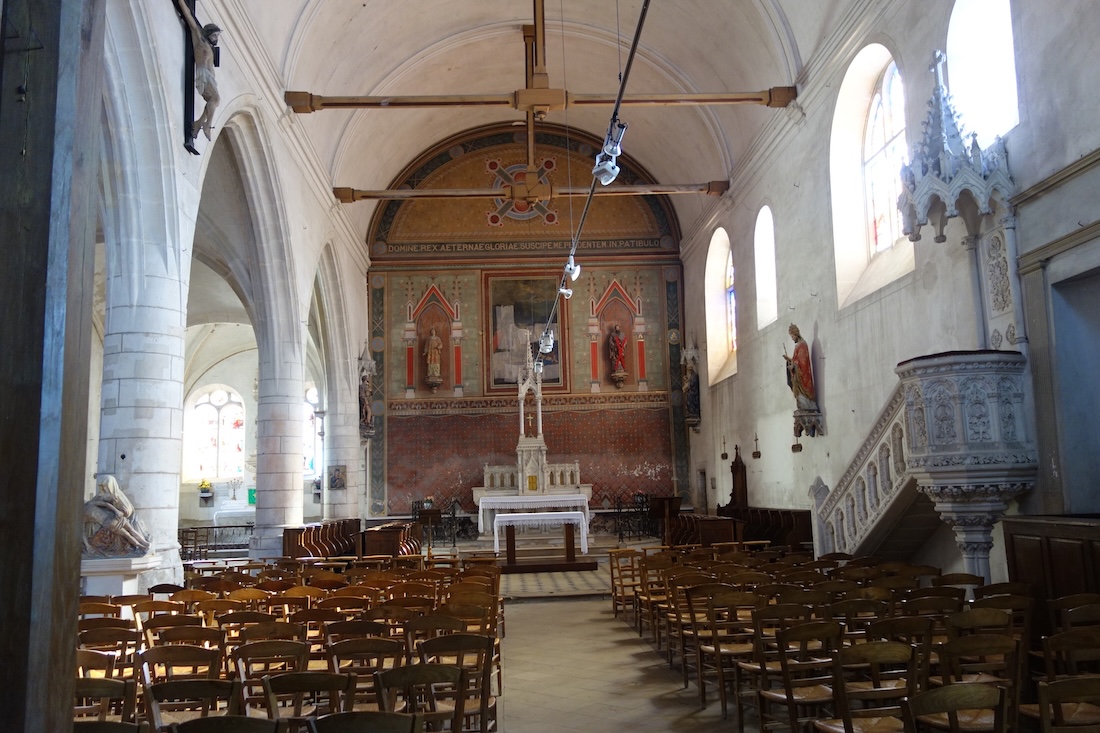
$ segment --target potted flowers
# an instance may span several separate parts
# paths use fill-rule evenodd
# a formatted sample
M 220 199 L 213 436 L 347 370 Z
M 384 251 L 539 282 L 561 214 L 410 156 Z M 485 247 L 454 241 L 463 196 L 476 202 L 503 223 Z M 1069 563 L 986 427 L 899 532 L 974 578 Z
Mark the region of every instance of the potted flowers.
M 211 482 L 207 478 L 202 478 L 198 486 L 199 494 L 200 498 L 211 498 L 213 494 Z

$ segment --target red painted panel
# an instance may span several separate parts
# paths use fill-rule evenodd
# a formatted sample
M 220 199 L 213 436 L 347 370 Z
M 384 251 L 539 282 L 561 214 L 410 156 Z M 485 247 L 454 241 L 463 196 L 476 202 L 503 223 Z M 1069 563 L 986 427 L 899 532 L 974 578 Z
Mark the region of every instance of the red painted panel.
M 596 341 L 592 341 L 590 351 L 590 360 L 591 382 L 599 382 L 599 346 Z
M 411 345 L 406 348 L 406 384 L 407 388 L 413 388 L 415 380 L 414 370 L 415 364 L 414 359 L 415 357 L 413 348 Z
M 460 344 L 455 344 L 454 349 L 454 385 L 458 386 L 462 384 L 462 353 Z
M 427 417 L 390 417 L 386 423 L 388 514 L 408 513 L 410 502 L 430 494 L 446 508 L 456 498 L 465 511 L 473 511 L 472 488 L 483 483 L 483 465 L 514 465 L 516 439 L 514 414 L 450 415 Z M 593 506 L 613 506 L 617 496 L 629 501 L 633 493 L 668 494 L 672 489 L 673 458 L 668 410 L 663 408 L 567 413 L 544 413 L 544 431 L 550 463 L 580 461 L 582 482 L 593 484 Z
M 639 380 L 646 380 L 646 370 L 645 349 L 644 338 L 639 338 L 637 342 L 637 357 Z

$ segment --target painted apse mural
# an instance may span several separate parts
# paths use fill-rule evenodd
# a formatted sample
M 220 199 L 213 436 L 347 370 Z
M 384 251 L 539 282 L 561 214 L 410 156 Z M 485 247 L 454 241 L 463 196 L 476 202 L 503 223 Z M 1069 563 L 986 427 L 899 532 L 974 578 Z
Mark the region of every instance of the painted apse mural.
M 520 426 L 516 382 L 547 321 L 584 198 L 575 196 L 531 205 L 502 198 L 393 201 L 380 204 L 370 231 L 371 354 L 380 376 L 374 383 L 375 434 L 368 467 L 371 515 L 408 514 L 411 502 L 430 495 L 444 509 L 457 500 L 464 511 L 475 511 L 472 489 L 482 484 L 485 466 L 515 465 Z M 579 463 L 582 483 L 592 484 L 593 506 L 608 507 L 639 492 L 656 495 L 688 492 L 687 447 L 678 374 L 682 312 L 682 275 L 678 252 L 679 233 L 671 206 L 664 197 L 619 196 L 594 199 L 576 255 L 582 269 L 571 299 L 563 299 L 552 327 L 557 341 L 544 369 L 543 430 L 550 463 Z M 526 175 L 526 134 L 509 127 L 472 131 L 443 144 L 410 166 L 392 185 L 419 188 L 481 188 L 504 185 Z M 540 181 L 554 185 L 587 186 L 598 141 L 557 127 L 537 132 L 535 149 Z M 645 171 L 621 157 L 619 182 L 651 182 Z M 621 333 L 617 374 L 615 328 Z M 526 416 L 534 415 L 533 397 L 528 395 Z M 535 435 L 529 419 L 524 432 Z

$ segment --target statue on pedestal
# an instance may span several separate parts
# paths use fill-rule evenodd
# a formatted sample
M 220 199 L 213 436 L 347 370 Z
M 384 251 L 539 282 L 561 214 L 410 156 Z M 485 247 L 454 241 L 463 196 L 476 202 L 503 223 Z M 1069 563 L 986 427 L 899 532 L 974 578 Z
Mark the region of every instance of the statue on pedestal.
M 622 387 L 628 375 L 625 367 L 626 345 L 626 338 L 617 324 L 610 335 L 608 341 L 608 350 L 611 368 L 611 378 L 618 388 Z
M 84 504 L 84 555 L 91 557 L 115 557 L 142 556 L 148 553 L 150 546 L 149 535 L 134 514 L 134 506 L 123 493 L 114 476 L 106 475 L 98 482 L 96 494 Z
M 434 327 L 429 330 L 429 335 L 425 342 L 423 354 L 426 358 L 427 368 L 427 374 L 426 381 L 433 392 L 442 384 L 441 367 L 441 361 L 443 346 L 442 340 L 438 335 Z
M 784 347 L 784 358 L 786 362 L 786 375 L 787 383 L 796 400 L 796 409 L 794 415 L 794 433 L 796 438 L 805 433 L 812 437 L 818 434 L 824 434 L 819 406 L 816 400 L 816 393 L 809 349 L 808 345 L 801 336 L 799 328 L 794 324 L 790 324 L 788 331 L 795 345 L 793 356 L 788 356 Z

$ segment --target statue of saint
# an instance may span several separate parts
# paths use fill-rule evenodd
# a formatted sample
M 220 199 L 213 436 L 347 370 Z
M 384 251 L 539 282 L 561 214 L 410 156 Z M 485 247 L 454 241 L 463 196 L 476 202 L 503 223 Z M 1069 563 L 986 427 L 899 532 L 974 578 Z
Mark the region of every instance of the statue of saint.
M 222 31 L 216 24 L 210 23 L 200 28 L 185 0 L 177 0 L 177 4 L 190 29 L 195 66 L 195 88 L 206 103 L 201 116 L 193 123 L 191 133 L 192 139 L 201 130 L 209 141 L 213 117 L 220 100 L 214 75 L 215 49 Z
M 98 482 L 96 494 L 84 504 L 84 555 L 104 557 L 127 556 L 141 556 L 146 554 L 150 547 L 149 536 L 134 515 L 134 507 L 121 490 L 114 476 L 107 475 Z
M 371 403 L 371 390 L 372 388 L 370 375 L 365 372 L 361 374 L 359 390 L 360 422 L 360 430 L 369 432 L 374 430 L 374 418 Z
M 612 372 L 625 372 L 625 360 L 626 338 L 617 324 L 609 337 L 608 346 L 610 360 Z
M 784 358 L 786 362 L 786 370 L 787 382 L 796 400 L 797 410 L 814 411 L 819 411 L 817 403 L 809 349 L 807 344 L 801 336 L 797 325 L 791 324 L 788 331 L 795 345 L 793 356 L 788 356 L 784 348 Z
M 434 327 L 429 330 L 429 335 L 426 341 L 423 353 L 426 357 L 427 363 L 427 374 L 429 381 L 437 380 L 441 380 L 441 358 L 443 347 L 442 339 L 438 336 Z

